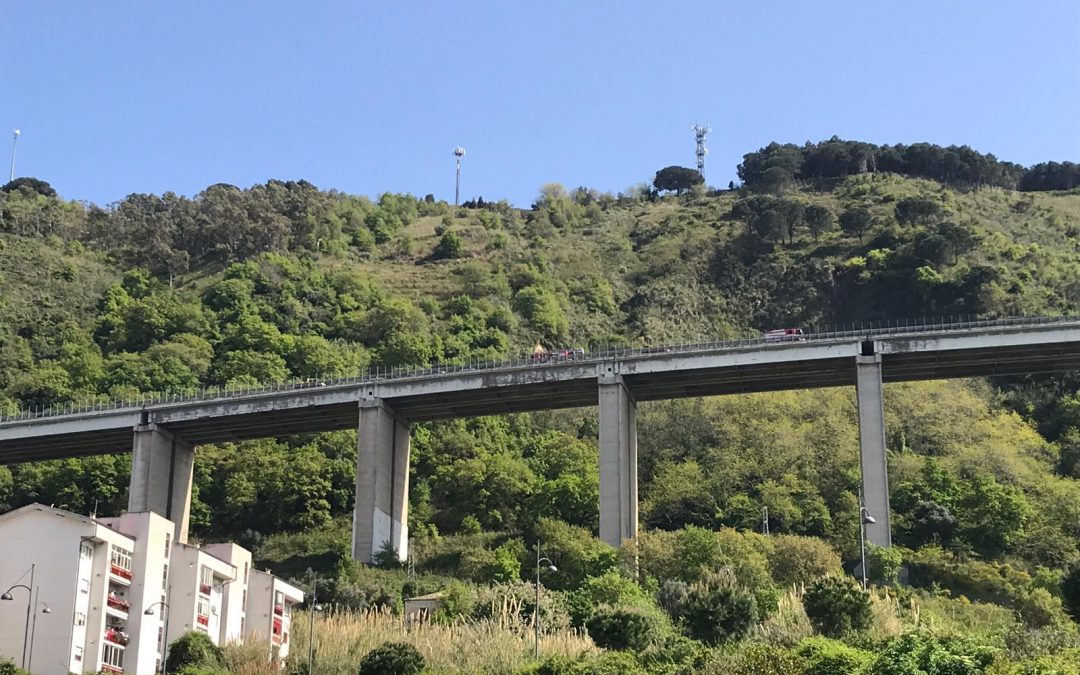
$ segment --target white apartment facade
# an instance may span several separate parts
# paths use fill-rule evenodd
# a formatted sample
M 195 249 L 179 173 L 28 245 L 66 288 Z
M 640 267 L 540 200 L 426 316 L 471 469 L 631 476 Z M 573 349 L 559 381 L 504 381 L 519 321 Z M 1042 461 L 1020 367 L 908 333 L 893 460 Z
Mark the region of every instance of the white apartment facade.
M 94 519 L 35 503 L 0 515 L 0 592 L 11 586 L 13 601 L 0 601 L 0 657 L 12 658 L 17 665 L 24 663 L 23 646 L 27 601 L 35 605 L 31 613 L 33 649 L 28 648 L 25 660 L 33 674 L 62 675 L 69 673 L 130 673 L 151 675 L 159 670 L 166 645 L 192 629 L 206 633 L 216 645 L 247 638 L 266 640 L 272 653 L 285 657 L 274 643 L 273 623 L 267 634 L 246 622 L 253 607 L 261 614 L 265 605 L 273 608 L 274 593 L 282 589 L 282 612 L 303 601 L 303 593 L 268 574 L 253 593 L 248 583 L 253 577 L 250 552 L 233 544 L 216 544 L 200 548 L 173 541 L 174 523 L 154 513 L 127 513 L 119 517 Z M 36 603 L 22 586 L 29 586 L 32 565 Z
M 250 589 L 247 606 L 248 631 L 253 637 L 260 640 L 270 639 L 270 658 L 276 662 L 282 661 L 288 656 L 291 640 L 291 623 L 294 607 L 303 602 L 304 594 L 301 590 L 274 576 L 268 572 L 253 570 L 250 576 Z

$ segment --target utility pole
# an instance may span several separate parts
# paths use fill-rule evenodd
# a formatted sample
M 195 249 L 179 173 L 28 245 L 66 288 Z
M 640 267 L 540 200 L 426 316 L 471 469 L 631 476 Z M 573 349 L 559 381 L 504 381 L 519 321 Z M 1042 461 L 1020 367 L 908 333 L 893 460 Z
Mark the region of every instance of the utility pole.
M 18 128 L 13 129 L 13 141 L 11 159 L 10 167 L 9 182 L 14 180 L 15 176 L 15 167 L 17 142 L 21 134 L 21 130 Z
M 465 149 L 461 146 L 456 146 L 452 152 L 456 160 L 456 171 L 455 194 L 455 206 L 459 206 L 460 196 L 461 159 L 465 154 Z

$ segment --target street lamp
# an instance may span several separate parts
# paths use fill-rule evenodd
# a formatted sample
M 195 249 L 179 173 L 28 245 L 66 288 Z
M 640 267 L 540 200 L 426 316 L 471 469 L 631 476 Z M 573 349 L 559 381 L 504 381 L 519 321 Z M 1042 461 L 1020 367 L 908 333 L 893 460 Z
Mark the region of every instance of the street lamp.
M 308 675 L 312 674 L 313 661 L 314 639 L 314 618 L 316 613 L 322 610 L 322 606 L 317 603 L 317 578 L 313 583 L 311 602 L 311 612 L 309 626 L 309 643 L 308 666 L 307 671 Z
M 535 594 L 534 625 L 535 629 L 534 658 L 539 659 L 540 625 L 540 585 L 541 563 L 546 562 L 548 566 L 547 570 L 551 572 L 558 572 L 557 568 L 550 559 L 540 556 L 540 544 L 538 540 L 536 547 L 536 561 Z
M 155 613 L 154 608 L 160 605 L 164 608 L 163 620 L 164 622 L 164 630 L 161 647 L 162 651 L 161 664 L 161 671 L 162 675 L 166 675 L 167 669 L 168 643 L 168 618 L 169 604 L 163 601 L 159 601 L 148 606 L 143 613 L 146 616 L 154 616 Z M 171 593 L 171 584 L 168 590 Z
M 5 601 L 14 601 L 11 591 L 17 588 L 22 588 L 28 590 L 28 598 L 25 623 L 24 624 L 24 639 L 21 663 L 21 668 L 26 669 L 27 640 L 30 623 L 30 614 L 33 597 L 33 593 L 31 589 L 34 584 L 34 573 L 36 565 L 32 564 L 29 571 L 30 575 L 30 585 L 16 584 L 11 586 L 2 594 L 0 594 L 0 600 Z
M 862 587 L 864 591 L 867 589 L 866 549 L 866 524 L 876 524 L 876 520 L 868 511 L 865 506 L 860 506 L 860 538 L 861 560 L 861 567 Z

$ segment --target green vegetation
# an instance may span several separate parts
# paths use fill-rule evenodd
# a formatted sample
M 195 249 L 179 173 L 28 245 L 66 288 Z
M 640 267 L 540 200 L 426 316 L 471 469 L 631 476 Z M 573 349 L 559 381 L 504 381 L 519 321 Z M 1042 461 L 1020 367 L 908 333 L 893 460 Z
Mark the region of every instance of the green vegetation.
M 858 558 L 858 440 L 853 392 L 834 389 L 644 403 L 638 408 L 641 534 L 621 551 L 597 541 L 599 483 L 595 412 L 572 410 L 416 424 L 413 431 L 410 507 L 412 574 L 382 557 L 386 569 L 354 565 L 348 551 L 355 468 L 355 431 L 201 447 L 197 457 L 191 529 L 201 540 L 232 539 L 254 550 L 257 562 L 305 587 L 318 579 L 321 598 L 340 612 L 317 623 L 337 640 L 320 643 L 321 672 L 356 672 L 363 658 L 384 643 L 406 641 L 422 653 L 428 672 L 647 673 L 1069 673 L 1080 646 L 1080 376 L 1067 374 L 886 385 L 886 407 L 895 548 L 868 550 L 871 589 L 866 594 L 849 580 Z M 273 381 L 333 378 L 368 368 L 456 364 L 524 355 L 535 344 L 597 348 L 758 335 L 769 328 L 950 315 L 1077 314 L 1080 306 L 1080 202 L 1070 164 L 1021 168 L 969 150 L 925 145 L 882 147 L 833 139 L 805 146 L 771 145 L 744 158 L 741 187 L 711 192 L 679 166 L 658 171 L 656 183 L 616 195 L 546 184 L 529 210 L 476 199 L 459 208 L 432 199 L 385 193 L 375 200 L 319 190 L 309 183 L 272 181 L 246 189 L 215 184 L 194 197 L 131 195 L 106 209 L 65 200 L 41 180 L 21 179 L 0 189 L 0 412 Z M 83 513 L 117 514 L 125 507 L 130 457 L 119 455 L 0 467 L 0 512 L 37 500 Z M 404 634 L 397 622 L 404 598 L 436 591 L 447 598 L 431 626 Z M 545 573 L 539 608 L 531 586 L 536 542 L 559 570 Z M 544 660 L 531 662 L 533 618 L 541 618 Z M 243 670 L 228 650 L 220 667 Z M 771 537 L 758 534 L 765 508 Z M 302 632 L 291 648 L 305 654 Z

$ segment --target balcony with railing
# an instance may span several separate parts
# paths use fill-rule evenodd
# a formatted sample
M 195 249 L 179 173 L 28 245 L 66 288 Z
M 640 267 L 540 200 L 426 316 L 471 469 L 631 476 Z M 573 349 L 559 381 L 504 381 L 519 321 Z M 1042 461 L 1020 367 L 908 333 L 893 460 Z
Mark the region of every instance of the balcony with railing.
M 205 626 L 209 626 L 209 616 L 204 614 L 199 614 L 196 616 L 196 620 L 199 625 Z
M 212 588 L 210 584 L 200 583 L 199 587 L 199 591 L 201 594 L 210 597 Z
M 275 604 L 274 609 L 274 614 L 278 616 L 282 616 L 284 612 L 284 604 Z
M 130 638 L 126 632 L 117 627 L 109 627 L 106 631 L 104 637 L 105 641 L 113 645 L 125 647 L 129 644 Z
M 129 602 L 121 598 L 114 596 L 109 596 L 106 603 L 108 610 L 115 614 L 120 613 L 126 618 L 128 613 L 130 610 L 130 606 Z
M 132 571 L 121 566 L 115 563 L 110 563 L 110 581 L 118 582 L 124 585 L 130 585 L 133 577 Z

